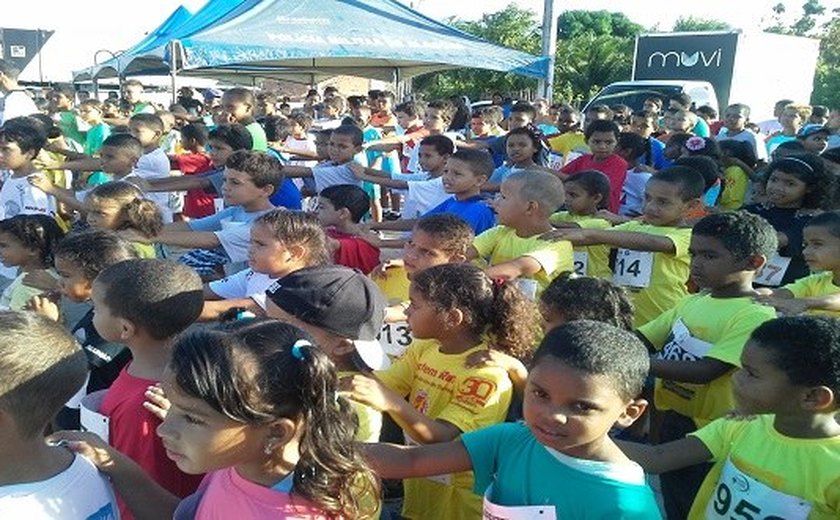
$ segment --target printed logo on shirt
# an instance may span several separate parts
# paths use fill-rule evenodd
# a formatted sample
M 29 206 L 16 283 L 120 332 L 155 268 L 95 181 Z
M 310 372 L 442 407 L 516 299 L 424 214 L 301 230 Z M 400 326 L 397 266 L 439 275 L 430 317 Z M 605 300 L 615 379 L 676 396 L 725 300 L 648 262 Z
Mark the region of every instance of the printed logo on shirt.
M 464 405 L 472 407 L 477 406 L 484 406 L 492 395 L 496 392 L 497 384 L 491 380 L 475 377 L 467 377 L 461 384 L 458 390 L 458 394 L 454 399 Z
M 118 516 L 112 503 L 107 504 L 91 515 L 87 517 L 87 520 L 116 520 Z
M 413 408 L 419 412 L 425 415 L 427 414 L 429 407 L 429 400 L 427 392 L 424 390 L 419 390 L 415 396 L 412 403 Z

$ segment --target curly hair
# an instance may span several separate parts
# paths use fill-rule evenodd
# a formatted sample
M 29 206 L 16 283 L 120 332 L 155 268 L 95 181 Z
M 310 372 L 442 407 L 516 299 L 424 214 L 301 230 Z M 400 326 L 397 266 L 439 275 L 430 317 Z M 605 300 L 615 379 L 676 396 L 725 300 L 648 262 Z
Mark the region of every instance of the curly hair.
M 540 301 L 545 307 L 557 311 L 564 317 L 566 322 L 586 319 L 606 323 L 625 330 L 633 330 L 633 318 L 634 310 L 632 302 L 626 291 L 607 280 L 590 277 L 578 277 L 569 271 L 561 274 L 554 279 L 540 296 Z
M 133 184 L 125 181 L 115 181 L 99 185 L 92 189 L 85 198 L 86 203 L 92 205 L 101 204 L 105 202 L 112 202 L 119 205 L 118 217 L 119 227 L 113 231 L 125 229 L 134 229 L 146 237 L 153 238 L 160 233 L 164 225 L 162 214 L 157 204 L 145 198 L 143 192 Z
M 53 218 L 46 215 L 36 214 L 20 214 L 13 217 L 0 221 L 0 232 L 5 233 L 13 237 L 26 248 L 38 252 L 40 262 L 45 267 L 54 267 L 54 251 L 58 242 L 64 237 L 64 233 Z

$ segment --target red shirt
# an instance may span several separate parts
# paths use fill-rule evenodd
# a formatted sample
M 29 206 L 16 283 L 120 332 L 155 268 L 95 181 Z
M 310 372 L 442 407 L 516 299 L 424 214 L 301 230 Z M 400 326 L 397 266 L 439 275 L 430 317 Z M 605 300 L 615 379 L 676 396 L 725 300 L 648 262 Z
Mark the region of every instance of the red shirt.
M 619 208 L 622 191 L 628 168 L 627 162 L 616 154 L 612 154 L 602 161 L 595 161 L 592 154 L 586 154 L 572 161 L 561 169 L 562 173 L 569 175 L 588 170 L 594 170 L 602 172 L 608 177 L 610 184 L 610 195 L 608 203 L 608 210 L 616 214 Z
M 191 218 L 200 218 L 211 215 L 215 213 L 214 202 L 214 197 L 203 190 L 189 190 L 185 197 L 183 214 Z M 207 172 L 213 169 L 213 166 L 209 156 L 203 153 L 188 153 L 175 156 L 175 161 L 178 169 L 185 175 L 193 175 Z
M 336 264 L 358 269 L 368 275 L 380 262 L 380 250 L 357 236 L 345 234 L 333 228 L 328 228 L 326 231 L 327 236 L 339 242 L 339 248 L 335 251 L 333 260 Z
M 150 477 L 170 492 L 182 498 L 194 492 L 202 480 L 203 475 L 189 475 L 180 471 L 175 463 L 167 457 L 161 439 L 157 436 L 155 431 L 161 421 L 142 406 L 147 388 L 158 382 L 132 376 L 127 371 L 128 365 L 121 372 L 104 397 L 99 412 L 109 418 L 109 441 L 112 446 L 139 464 Z M 121 518 L 126 519 L 134 518 L 118 495 Z

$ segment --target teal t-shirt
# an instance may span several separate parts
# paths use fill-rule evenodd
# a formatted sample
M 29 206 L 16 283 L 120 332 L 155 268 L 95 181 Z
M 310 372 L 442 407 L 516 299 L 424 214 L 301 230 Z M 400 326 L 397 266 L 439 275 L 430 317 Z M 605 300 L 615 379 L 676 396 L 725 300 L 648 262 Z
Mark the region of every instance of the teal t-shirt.
M 482 496 L 492 483 L 492 490 L 488 498 L 492 503 L 503 506 L 554 506 L 556 518 L 645 520 L 660 519 L 661 515 L 652 491 L 644 482 L 643 469 L 634 463 L 616 464 L 576 459 L 547 448 L 538 442 L 524 423 L 505 423 L 462 434 L 461 440 L 468 452 L 475 476 L 474 492 Z
M 70 139 L 82 146 L 85 142 L 85 132 L 81 131 L 78 127 L 77 115 L 71 111 L 62 111 L 59 115 L 58 125 L 62 133 L 65 137 Z
M 257 151 L 267 151 L 268 147 L 266 135 L 264 130 L 258 122 L 255 121 L 245 126 L 251 135 L 252 139 L 252 150 Z
M 86 137 L 84 149 L 84 154 L 91 156 L 98 154 L 105 139 L 106 139 L 110 136 L 111 132 L 110 126 L 105 123 L 101 123 L 95 126 L 94 126 L 88 130 Z

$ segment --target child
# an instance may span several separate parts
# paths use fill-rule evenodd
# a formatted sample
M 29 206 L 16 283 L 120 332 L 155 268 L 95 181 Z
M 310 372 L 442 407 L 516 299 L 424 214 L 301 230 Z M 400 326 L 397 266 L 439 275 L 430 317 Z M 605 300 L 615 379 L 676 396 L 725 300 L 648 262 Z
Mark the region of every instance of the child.
M 751 288 L 756 272 L 778 247 L 774 230 L 763 218 L 744 212 L 713 214 L 702 219 L 694 226 L 689 248 L 692 280 L 704 292 L 687 296 L 655 319 L 640 327 L 638 332 L 657 353 L 651 361 L 651 374 L 657 378 L 654 398 L 657 412 L 663 412 L 658 422 L 658 442 L 667 442 L 680 438 L 730 411 L 734 404 L 731 398 L 731 374 L 738 366 L 743 346 L 752 331 L 762 323 L 775 317 L 774 309 L 753 302 L 757 293 Z M 669 518 L 685 518 L 708 468 L 695 467 L 684 471 L 662 474 L 661 481 L 666 511 Z
M 326 242 L 326 236 L 316 216 L 309 213 L 289 211 L 285 209 L 275 209 L 258 217 L 251 226 L 251 236 L 248 258 L 249 267 L 223 279 L 210 282 L 204 289 L 205 303 L 200 320 L 216 320 L 232 309 L 251 312 L 257 315 L 264 315 L 266 306 L 265 291 L 277 280 L 301 268 L 326 264 L 329 258 Z
M 358 224 L 370 208 L 370 199 L 362 188 L 351 185 L 334 185 L 320 191 L 317 213 L 319 221 L 325 229 L 328 240 L 328 246 L 332 253 L 334 263 L 361 270 L 365 274 L 369 273 L 380 263 L 380 253 L 379 249 L 358 236 L 360 232 Z
M 209 156 L 205 151 L 209 137 L 207 128 L 200 124 L 187 124 L 181 128 L 181 147 L 185 153 L 174 156 L 173 161 L 177 169 L 187 176 L 209 172 L 216 166 Z M 200 218 L 212 215 L 215 211 L 214 200 L 213 196 L 204 190 L 193 189 L 188 191 L 184 199 L 183 215 L 191 219 Z
M 252 91 L 248 89 L 239 87 L 226 90 L 222 96 L 221 103 L 222 112 L 220 114 L 222 121 L 227 124 L 242 124 L 250 134 L 252 139 L 252 150 L 265 152 L 267 149 L 267 142 L 264 130 L 254 118 L 253 113 L 256 104 L 256 100 Z
M 156 416 L 143 407 L 146 390 L 161 380 L 169 358 L 169 349 L 174 337 L 194 322 L 200 313 L 203 302 L 201 281 L 197 275 L 185 266 L 170 261 L 146 259 L 124 261 L 106 268 L 97 276 L 92 288 L 94 311 L 93 323 L 97 331 L 105 340 L 125 344 L 131 352 L 132 361 L 126 365 L 93 411 L 107 418 L 107 441 L 111 446 L 136 462 L 158 483 L 170 492 L 183 498 L 193 492 L 199 483 L 199 477 L 190 477 L 180 472 L 166 454 L 164 446 L 153 433 L 159 422 Z M 120 505 L 121 518 L 134 518 L 122 499 Z M 89 428 L 83 417 L 82 426 Z
M 548 332 L 568 322 L 580 320 L 592 320 L 606 323 L 624 330 L 633 330 L 633 305 L 625 290 L 607 280 L 576 275 L 569 271 L 556 276 L 540 296 L 539 305 L 544 331 Z
M 607 207 L 612 213 L 617 213 L 620 205 L 622 190 L 628 167 L 626 161 L 614 153 L 620 133 L 618 126 L 612 121 L 597 120 L 592 122 L 584 131 L 586 142 L 592 153 L 584 155 L 567 164 L 561 170 L 561 178 L 565 179 L 569 175 L 586 170 L 595 170 L 600 171 L 609 177 L 611 189 Z
M 810 114 L 811 108 L 806 105 L 795 105 L 791 104 L 783 108 L 778 118 L 778 122 L 781 126 L 780 130 L 769 135 L 765 142 L 768 154 L 772 155 L 776 148 L 782 143 L 795 140 L 799 129 Z
M 489 258 L 488 276 L 516 282 L 526 295 L 534 299 L 537 293 L 541 292 L 558 272 L 574 270 L 572 245 L 567 242 L 553 242 L 543 239 L 542 235 L 554 229 L 548 217 L 564 203 L 563 183 L 553 174 L 540 171 L 526 170 L 511 175 L 502 185 L 499 195 L 492 205 L 497 214 L 499 225 L 477 236 L 468 254 L 468 259 Z
M 79 107 L 79 116 L 89 127 L 85 134 L 84 147 L 84 152 L 87 156 L 94 157 L 98 155 L 106 139 L 111 135 L 111 127 L 103 121 L 104 113 L 102 104 L 99 100 L 90 99 L 81 103 Z
M 84 303 L 90 300 L 93 281 L 105 268 L 125 260 L 137 258 L 136 251 L 129 243 L 113 233 L 101 231 L 84 231 L 70 234 L 56 245 L 54 253 L 55 268 L 58 275 L 58 290 L 62 298 L 69 302 Z M 88 305 L 78 320 L 67 324 L 67 328 L 82 346 L 88 361 L 88 372 L 87 383 L 79 385 L 77 395 L 67 401 L 55 422 L 59 429 L 79 429 L 79 409 L 81 398 L 88 394 L 109 387 L 130 358 L 130 352 L 122 345 L 105 340 L 98 333 L 93 324 L 94 310 Z M 29 304 L 28 309 L 57 321 L 61 318 L 59 304 L 50 297 L 42 295 L 33 297 Z
M 736 210 L 741 208 L 747 199 L 750 183 L 750 179 L 754 172 L 756 165 L 756 158 L 748 144 L 743 142 L 732 140 L 723 140 L 719 144 L 722 156 L 721 161 L 723 168 L 723 189 L 717 206 L 723 210 Z
M 378 473 L 385 478 L 426 476 L 471 470 L 475 472 L 474 492 L 485 497 L 484 518 L 596 518 L 661 519 L 652 490 L 646 485 L 643 470 L 627 458 L 607 435 L 615 424 L 627 427 L 644 412 L 646 403 L 638 398 L 647 374 L 648 356 L 641 342 L 630 333 L 602 323 L 581 319 L 548 332 L 534 356 L 527 384 L 524 405 L 524 423 L 504 423 L 465 433 L 455 441 L 418 447 L 380 445 L 366 446 L 366 456 Z M 441 494 L 430 499 L 429 508 L 440 508 Z
M 179 261 L 194 268 L 205 280 L 218 276 L 217 270 L 224 264 L 246 261 L 250 232 L 250 225 L 253 220 L 273 208 L 269 198 L 282 181 L 277 160 L 263 152 L 244 151 L 240 150 L 232 154 L 226 161 L 223 194 L 228 207 L 212 216 L 190 221 L 169 224 L 151 241 L 174 246 L 197 248 L 182 256 Z M 134 233 L 130 236 L 139 241 L 149 240 Z
M 160 210 L 155 203 L 144 198 L 143 193 L 135 186 L 129 182 L 123 181 L 114 181 L 97 186 L 87 193 L 84 204 L 84 213 L 87 224 L 93 229 L 116 231 L 131 230 L 139 234 L 147 240 L 152 239 L 160 233 L 164 226 Z M 152 245 L 141 242 L 132 242 L 140 258 L 156 258 L 156 252 Z
M 295 112 L 288 118 L 291 123 L 291 131 L 284 141 L 281 151 L 301 158 L 305 157 L 314 159 L 318 158 L 315 142 L 312 136 L 309 132 L 312 125 L 312 118 L 303 112 Z M 316 160 L 307 160 L 293 159 L 290 164 L 296 166 L 301 166 L 312 167 L 318 164 Z
M 46 138 L 35 123 L 23 118 L 15 118 L 5 122 L 0 129 L 0 169 L 10 170 L 11 174 L 6 176 L 0 189 L 0 220 L 10 218 L 18 214 L 43 214 L 54 218 L 56 214 L 56 204 L 54 198 L 30 185 L 28 177 L 38 172 L 32 162 L 46 142 Z
M 318 193 L 326 187 L 343 184 L 351 184 L 361 187 L 361 182 L 354 176 L 349 164 L 354 161 L 354 156 L 362 151 L 363 135 L 361 129 L 354 125 L 342 125 L 332 130 L 330 135 L 328 148 L 329 160 L 312 167 L 287 165 L 282 165 L 282 173 L 288 177 L 313 177 L 315 182 L 315 188 Z
M 778 254 L 769 259 L 763 271 L 756 279 L 756 283 L 765 286 L 775 287 L 791 283 L 808 275 L 809 271 L 802 252 L 802 237 L 803 229 L 813 215 L 821 210 L 830 209 L 834 203 L 836 184 L 834 175 L 825 170 L 823 162 L 818 156 L 811 154 L 794 154 L 775 160 L 768 166 L 766 189 L 767 201 L 763 204 L 753 204 L 745 206 L 744 210 L 760 215 L 769 221 L 779 234 L 779 249 Z
M 641 215 L 644 198 L 644 188 L 647 182 L 652 177 L 651 166 L 647 163 L 641 164 L 639 158 L 650 160 L 645 152 L 646 148 L 654 149 L 649 142 L 654 141 L 661 144 L 659 140 L 647 138 L 647 141 L 637 133 L 630 133 L 622 132 L 619 137 L 616 153 L 628 162 L 628 171 L 623 185 L 621 203 L 618 214 L 627 217 L 635 217 Z
M 494 226 L 495 222 L 495 216 L 492 210 L 480 195 L 481 188 L 489 177 L 493 170 L 493 163 L 491 157 L 485 152 L 476 150 L 462 149 L 454 153 L 447 161 L 442 179 L 444 190 L 453 195 L 437 206 L 426 212 L 425 216 L 440 213 L 452 213 L 465 220 L 470 224 L 476 235 Z M 369 225 L 370 229 L 379 230 L 410 230 L 416 221 L 415 219 L 403 219 L 393 222 L 373 223 Z
M 808 124 L 802 127 L 797 133 L 796 138 L 803 146 L 805 151 L 819 155 L 826 149 L 828 138 L 830 134 L 830 130 L 822 125 Z
M 164 125 L 159 116 L 152 114 L 139 113 L 132 116 L 129 122 L 129 133 L 137 139 L 143 148 L 143 154 L 138 160 L 132 174 L 145 180 L 170 177 L 170 161 L 166 153 L 159 145 L 164 132 Z M 173 214 L 170 202 L 170 193 L 152 193 L 148 197 L 157 204 L 161 210 L 165 223 L 171 223 L 173 219 Z
M 23 310 L 31 298 L 41 293 L 45 289 L 55 289 L 54 250 L 56 243 L 65 235 L 54 219 L 44 215 L 28 215 L 20 214 L 14 217 L 0 221 L 0 260 L 6 268 L 17 268 L 18 274 L 0 295 L 0 310 Z M 47 287 L 33 285 L 37 276 L 49 283 Z
M 118 518 L 114 496 L 106 477 L 99 474 L 88 458 L 68 452 L 65 448 L 47 444 L 44 439 L 44 432 L 59 409 L 85 381 L 86 369 L 85 358 L 76 342 L 56 323 L 31 313 L 0 311 L 0 370 L 4 375 L 0 380 L 0 451 L 3 463 L 0 467 L 0 515 L 4 518 Z
M 138 517 L 155 518 L 308 518 L 322 520 L 329 518 L 377 519 L 379 490 L 377 479 L 356 451 L 352 412 L 345 399 L 338 397 L 338 382 L 332 363 L 301 329 L 273 320 L 245 320 L 223 331 L 197 331 L 176 341 L 162 386 L 172 406 L 157 431 L 170 457 L 184 473 L 207 474 L 197 492 L 183 501 L 154 485 L 139 467 L 116 451 L 79 434 L 62 433 L 64 438 L 85 440 L 69 443 L 74 450 L 99 453 L 100 469 L 107 473 Z
M 840 357 L 840 321 L 826 316 L 785 317 L 765 322 L 753 331 L 740 356 L 741 368 L 731 377 L 738 414 L 747 416 L 721 418 L 686 437 L 655 448 L 621 442 L 621 448 L 649 472 L 658 473 L 709 461 L 715 463 L 693 502 L 688 518 L 692 520 L 704 518 L 730 518 L 729 514 L 769 518 L 831 519 L 840 516 L 837 468 L 840 464 L 840 427 L 836 420 L 840 379 L 837 361 Z
M 352 398 L 389 414 L 405 431 L 407 444 L 430 444 L 450 441 L 465 433 L 503 421 L 511 400 L 512 386 L 505 371 L 498 367 L 466 368 L 465 361 L 475 352 L 492 348 L 515 357 L 527 353 L 535 336 L 534 310 L 518 289 L 511 284 L 495 282 L 478 268 L 468 264 L 451 264 L 427 268 L 412 277 L 410 292 L 410 304 L 406 312 L 411 329 L 416 339 L 406 353 L 388 370 L 375 372 L 375 378 L 357 375 L 349 383 Z M 410 479 L 405 481 L 405 499 L 402 516 L 413 519 L 443 519 L 476 518 L 480 516 L 481 498 L 473 493 L 473 479 L 468 466 L 460 469 L 460 473 L 440 475 L 427 479 Z
M 813 274 L 800 279 L 793 283 L 770 291 L 766 297 L 760 298 L 762 302 L 773 306 L 786 315 L 805 313 L 813 314 L 827 314 L 837 317 L 840 313 L 840 308 L 834 301 L 840 293 L 840 212 L 826 212 L 813 217 L 804 228 L 803 237 L 803 255 Z
M 538 132 L 536 128 L 529 126 L 512 129 L 505 137 L 507 162 L 495 170 L 481 190 L 492 192 L 498 192 L 500 184 L 513 173 L 527 169 L 534 169 L 545 165 L 544 157 L 547 153 L 548 146 L 543 142 L 542 134 Z
M 704 182 L 700 174 L 690 168 L 673 167 L 663 170 L 649 180 L 646 186 L 643 220 L 626 222 L 608 230 L 580 229 L 558 229 L 545 236 L 570 241 L 575 245 L 605 244 L 618 249 L 613 274 L 613 282 L 621 286 L 630 288 L 636 309 L 635 326 L 640 326 L 672 307 L 678 300 L 687 294 L 686 283 L 689 276 L 688 248 L 691 234 L 690 228 L 679 227 L 688 213 L 701 204 L 700 198 L 703 194 Z
M 749 120 L 750 108 L 746 105 L 738 103 L 728 106 L 724 111 L 723 116 L 724 126 L 719 132 L 717 136 L 718 140 L 733 139 L 748 143 L 753 150 L 758 161 L 763 162 L 767 161 L 768 155 L 766 147 L 758 135 L 745 127 Z
M 570 177 L 563 183 L 566 201 L 566 211 L 560 211 L 552 214 L 549 220 L 554 227 L 573 227 L 595 229 L 606 229 L 612 226 L 609 221 L 598 217 L 598 211 L 605 208 L 610 192 L 609 180 L 603 173 L 593 170 L 576 173 Z M 574 247 L 574 271 L 577 275 L 605 278 L 610 278 L 612 273 L 609 266 L 609 247 L 594 245 Z

